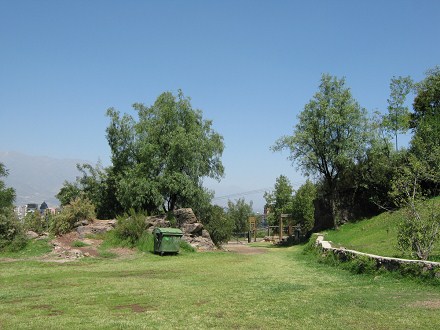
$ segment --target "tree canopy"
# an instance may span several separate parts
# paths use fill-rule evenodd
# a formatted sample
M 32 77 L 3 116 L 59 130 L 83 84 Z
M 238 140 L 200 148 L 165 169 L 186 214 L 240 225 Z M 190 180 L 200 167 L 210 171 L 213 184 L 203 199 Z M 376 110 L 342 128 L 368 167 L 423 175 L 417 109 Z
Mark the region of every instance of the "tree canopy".
M 201 196 L 210 193 L 202 186 L 203 178 L 207 177 L 219 180 L 223 176 L 224 170 L 221 160 L 221 156 L 224 148 L 222 136 L 213 130 L 211 121 L 202 119 L 202 111 L 193 109 L 189 98 L 185 97 L 181 91 L 176 96 L 169 92 L 162 93 L 151 107 L 140 103 L 134 103 L 133 108 L 137 111 L 138 121 L 126 114 L 121 116 L 119 112 L 112 108 L 106 112 L 111 121 L 107 131 L 107 137 L 112 153 L 113 172 L 116 177 L 116 196 L 124 209 L 146 210 L 151 212 L 157 210 L 170 211 L 179 206 L 189 206 L 196 202 Z
M 293 194 L 294 190 L 288 178 L 284 175 L 280 175 L 276 180 L 274 191 L 270 193 L 268 191 L 263 195 L 266 201 L 266 205 L 269 209 L 269 215 L 268 219 L 269 223 L 274 224 L 278 223 L 281 214 L 286 213 L 291 213 L 292 209 Z
M 235 201 L 235 203 L 229 200 L 228 199 L 227 217 L 235 224 L 234 229 L 234 233 L 241 233 L 249 231 L 249 226 L 248 219 L 253 215 L 252 206 L 252 201 L 248 204 L 243 197 Z
M 0 180 L 0 209 L 11 207 L 13 206 L 13 203 L 15 199 L 15 190 L 12 188 L 7 188 L 3 180 Z M 0 163 L 0 178 L 5 177 L 9 174 L 3 163 Z
M 340 79 L 323 73 L 318 91 L 298 116 L 298 122 L 294 129 L 293 135 L 281 137 L 274 146 L 272 150 L 279 151 L 286 148 L 290 150 L 290 160 L 296 163 L 303 173 L 321 176 L 325 184 L 335 226 L 337 226 L 337 185 L 340 175 L 365 151 L 367 126 L 368 122 L 365 111 L 351 95 L 350 89 L 346 87 L 344 78 Z

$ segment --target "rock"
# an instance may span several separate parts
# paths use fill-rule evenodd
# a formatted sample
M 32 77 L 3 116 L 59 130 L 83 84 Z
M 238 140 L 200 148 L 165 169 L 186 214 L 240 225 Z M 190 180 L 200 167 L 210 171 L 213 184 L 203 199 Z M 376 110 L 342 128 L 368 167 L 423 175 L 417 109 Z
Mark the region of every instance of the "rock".
M 193 247 L 198 250 L 203 251 L 208 251 L 215 250 L 216 248 L 215 244 L 213 243 L 211 239 L 208 239 L 201 236 L 197 236 L 185 235 L 181 238 L 188 243 Z
M 196 217 L 191 208 L 181 208 L 183 209 L 178 209 L 173 212 L 175 217 L 176 217 L 177 224 L 180 228 L 183 224 L 190 224 L 198 222 L 197 218 Z
M 35 239 L 39 237 L 39 234 L 35 233 L 37 232 L 31 231 L 27 231 L 26 234 L 27 238 L 30 239 Z
M 165 220 L 164 216 L 150 216 L 152 217 L 147 217 L 146 222 L 147 228 L 149 228 L 153 227 L 153 229 L 156 227 L 163 228 L 167 228 L 172 226 L 168 220 Z
M 184 234 L 196 235 L 200 236 L 202 235 L 203 225 L 200 223 L 185 223 L 187 224 L 183 224 L 181 228 Z
M 211 239 L 209 232 L 205 229 L 203 229 L 202 232 L 202 237 L 204 238 Z
M 108 225 L 109 225 L 114 228 L 116 226 L 117 220 L 115 219 L 111 220 L 108 220 Z
M 92 222 L 90 221 L 89 221 L 85 219 L 83 220 L 78 221 L 74 224 L 74 228 L 76 228 L 80 226 L 86 226 L 90 224 Z
M 91 234 L 94 235 L 104 233 L 113 229 L 113 228 L 112 224 L 107 221 L 98 221 L 86 226 L 80 226 L 76 228 L 77 233 L 79 234 L 80 238 L 84 238 L 87 234 Z

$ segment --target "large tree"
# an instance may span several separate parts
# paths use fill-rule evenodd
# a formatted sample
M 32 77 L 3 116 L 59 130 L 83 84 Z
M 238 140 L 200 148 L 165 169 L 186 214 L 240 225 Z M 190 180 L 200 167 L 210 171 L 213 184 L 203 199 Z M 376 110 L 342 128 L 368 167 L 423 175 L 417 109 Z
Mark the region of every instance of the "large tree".
M 248 204 L 243 197 L 235 201 L 235 203 L 229 200 L 228 201 L 228 205 L 226 214 L 230 221 L 231 221 L 235 224 L 234 229 L 235 233 L 237 234 L 249 231 L 249 217 L 253 216 L 252 205 L 252 201 Z
M 285 149 L 290 149 L 289 159 L 296 164 L 306 175 L 311 174 L 321 176 L 325 185 L 328 200 L 331 210 L 334 226 L 338 227 L 338 207 L 337 203 L 338 181 L 343 171 L 347 169 L 359 156 L 365 149 L 367 126 L 366 112 L 353 97 L 350 90 L 345 84 L 345 78 L 339 79 L 323 73 L 318 91 L 300 114 L 292 136 L 281 137 L 274 146 L 273 150 L 278 151 Z
M 112 121 L 107 129 L 107 137 L 112 153 L 113 172 L 117 178 L 116 197 L 125 209 L 146 210 L 152 212 L 161 210 L 167 212 L 179 207 L 195 205 L 198 199 L 209 193 L 202 185 L 203 179 L 207 177 L 219 180 L 223 176 L 224 170 L 221 160 L 221 156 L 224 148 L 222 136 L 213 130 L 211 121 L 202 119 L 202 111 L 192 108 L 189 98 L 185 97 L 180 90 L 177 96 L 169 92 L 162 93 L 151 107 L 138 103 L 132 105 L 138 114 L 138 121 L 126 114 L 122 116 L 115 109 L 111 108 L 106 112 Z
M 416 96 L 413 105 L 412 121 L 411 123 L 414 134 L 411 143 L 411 152 L 418 158 L 426 163 L 425 167 L 429 168 L 435 175 L 428 178 L 423 178 L 421 184 L 425 189 L 429 190 L 432 195 L 437 195 L 440 191 L 439 187 L 440 183 L 440 103 L 440 66 L 427 71 L 425 79 L 416 84 Z
M 307 180 L 296 192 L 293 199 L 292 204 L 292 216 L 294 223 L 300 226 L 302 234 L 305 235 L 313 229 L 314 225 L 314 213 L 315 209 L 314 202 L 317 196 L 317 192 L 316 185 L 309 180 Z
M 264 197 L 266 201 L 266 206 L 269 210 L 269 215 L 268 219 L 269 223 L 274 225 L 279 223 L 280 218 L 281 214 L 286 213 L 290 214 L 292 210 L 293 192 L 293 188 L 288 178 L 284 175 L 280 175 L 276 180 L 274 191 L 270 192 L 265 192 Z
M 413 87 L 413 81 L 409 76 L 405 77 L 398 76 L 400 77 L 392 77 L 390 84 L 390 97 L 388 100 L 388 114 L 384 118 L 384 125 L 387 129 L 389 131 L 393 132 L 395 139 L 395 149 L 398 150 L 398 133 L 402 134 L 407 132 L 409 128 L 410 118 L 410 113 L 408 108 L 405 104 L 406 97 L 411 91 Z

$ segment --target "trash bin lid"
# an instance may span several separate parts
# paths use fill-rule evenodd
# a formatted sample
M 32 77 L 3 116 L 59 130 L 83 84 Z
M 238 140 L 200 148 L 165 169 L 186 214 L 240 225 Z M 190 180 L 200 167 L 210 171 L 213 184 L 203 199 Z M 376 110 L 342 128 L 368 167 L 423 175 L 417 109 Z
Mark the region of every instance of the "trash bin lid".
M 156 233 L 162 233 L 162 235 L 173 236 L 183 236 L 183 232 L 180 229 L 176 228 L 160 228 L 158 227 L 154 229 L 155 234 Z

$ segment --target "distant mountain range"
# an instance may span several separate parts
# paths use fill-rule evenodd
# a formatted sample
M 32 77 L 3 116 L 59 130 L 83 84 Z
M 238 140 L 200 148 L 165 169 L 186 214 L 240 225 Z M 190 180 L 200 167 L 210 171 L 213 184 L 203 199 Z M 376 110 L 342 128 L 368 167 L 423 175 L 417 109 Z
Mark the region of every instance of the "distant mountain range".
M 67 159 L 58 159 L 42 156 L 32 156 L 16 152 L 6 152 L 0 151 L 0 162 L 3 163 L 9 172 L 9 174 L 6 178 L 2 178 L 7 187 L 11 187 L 15 189 L 17 195 L 15 205 L 23 205 L 29 203 L 36 203 L 40 204 L 45 201 L 50 207 L 59 205 L 59 201 L 55 197 L 62 186 L 64 181 L 74 181 L 80 173 L 76 168 L 77 163 L 83 163 L 87 162 L 83 160 Z

